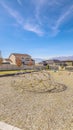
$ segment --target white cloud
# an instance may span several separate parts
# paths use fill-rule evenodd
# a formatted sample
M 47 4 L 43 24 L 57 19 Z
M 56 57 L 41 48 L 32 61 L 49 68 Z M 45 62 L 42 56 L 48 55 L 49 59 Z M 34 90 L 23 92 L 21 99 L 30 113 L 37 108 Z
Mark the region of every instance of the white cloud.
M 52 32 L 56 32 L 54 33 L 56 34 L 60 32 L 60 27 L 67 19 L 68 21 L 68 19 L 73 12 L 73 5 L 71 5 L 66 12 L 63 12 L 63 14 L 59 16 L 59 17 L 56 21 L 55 25 L 50 28 L 54 31 Z
M 51 22 L 50 21 L 52 22 L 48 17 L 49 16 L 50 8 L 48 8 L 52 6 L 56 7 L 56 4 L 58 6 L 61 5 L 61 1 L 60 0 L 51 0 L 51 1 L 50 0 L 36 0 L 34 1 L 34 0 L 31 1 L 34 3 L 35 6 L 35 17 L 38 22 L 40 26 L 43 26 L 44 25 L 44 21 L 46 21 L 45 23 L 46 25 L 45 26 L 47 25 L 48 22 L 47 21 Z M 47 10 L 48 11 L 48 16 L 45 15 L 45 17 L 44 17 L 44 14 L 42 15 L 43 11 L 44 10 L 45 13 L 46 8 L 49 9 Z M 53 19 L 53 23 L 54 23 L 55 19 Z M 56 35 L 56 31 L 54 31 Z M 47 14 L 47 12 L 46 13 Z M 46 21 L 46 20 L 48 20 Z M 57 32 L 59 32 L 57 31 Z
M 22 5 L 22 1 L 21 0 L 17 0 L 18 4 L 21 5 Z
M 10 17 L 11 16 L 16 20 L 18 24 L 22 24 L 24 21 L 24 20 L 19 13 L 15 10 L 11 8 L 4 3 L 1 3 L 1 4 L 3 7 L 8 13 L 9 15 L 10 13 Z
M 1 3 L 1 5 L 2 5 L 4 9 L 7 9 L 5 10 L 9 13 L 7 14 L 11 14 L 9 15 L 12 16 L 16 21 L 20 26 L 21 24 L 21 27 L 25 30 L 33 32 L 39 35 L 39 36 L 43 35 L 43 33 L 38 25 L 30 24 L 27 22 L 27 25 L 26 22 L 23 17 L 19 14 L 20 13 L 15 10 L 11 8 L 6 4 L 5 3 Z
M 44 35 L 46 31 L 46 34 L 50 33 L 49 34 L 49 35 L 56 36 L 61 30 L 61 25 L 62 25 L 66 22 L 72 17 L 73 9 L 73 5 L 68 5 L 69 0 L 66 1 L 68 2 L 66 2 L 63 0 L 30 0 L 29 4 L 28 2 L 27 5 L 27 7 L 31 6 L 29 7 L 31 8 L 26 8 L 25 12 L 28 12 L 27 18 L 25 18 L 25 14 L 23 14 L 23 17 L 20 12 L 15 10 L 6 4 L 0 1 L 0 2 L 3 7 L 8 13 L 9 15 L 10 13 L 10 16 L 14 18 L 18 24 L 19 25 L 25 30 L 33 32 L 41 36 L 42 35 Z M 18 4 L 21 5 L 22 5 L 22 0 L 17 0 Z M 34 9 L 34 10 L 31 14 L 32 8 Z M 25 0 L 24 3 L 26 6 Z M 31 2 L 33 3 L 31 5 L 30 1 Z M 21 9 L 24 10 L 24 8 Z M 31 7 L 32 5 L 33 7 Z
M 37 6 L 44 6 L 42 5 L 47 4 L 45 3 L 49 0 L 34 0 L 36 1 L 32 0 L 33 4 L 35 4 Z
M 61 2 L 58 0 L 50 0 L 49 2 L 48 0 L 48 5 L 51 6 L 56 6 L 57 4 L 57 6 L 61 5 Z
M 24 25 L 24 29 L 25 29 L 29 31 L 33 32 L 41 36 L 43 35 L 43 33 L 40 29 L 38 25 L 35 25 L 27 23 L 27 24 Z
M 50 27 L 48 29 L 50 33 L 50 35 L 52 31 L 52 35 L 55 36 L 61 31 L 60 28 L 61 25 L 63 25 L 63 23 L 67 21 L 73 12 L 72 13 L 73 9 L 73 5 L 69 4 L 71 5 L 68 5 L 68 0 L 67 1 L 66 3 L 64 0 L 50 0 L 52 1 L 48 0 L 34 0 L 36 1 L 32 0 L 35 5 L 35 13 L 36 11 L 35 15 L 36 19 L 38 22 L 40 26 L 44 24 L 44 21 L 46 21 L 45 24 L 44 26 L 46 27 Z M 42 16 L 43 11 L 43 9 L 45 13 L 48 14 L 48 15 L 43 14 Z M 47 9 L 48 13 L 46 12 L 45 12 L 47 7 L 48 11 Z M 51 17 L 48 16 L 51 14 L 52 11 L 52 13 Z M 49 22 L 46 22 L 49 21 L 50 24 L 49 25 L 47 24 Z M 47 21 L 46 20 L 45 18 L 48 18 L 47 19 Z M 57 14 L 59 15 L 56 15 Z M 45 15 L 45 17 L 44 16 Z

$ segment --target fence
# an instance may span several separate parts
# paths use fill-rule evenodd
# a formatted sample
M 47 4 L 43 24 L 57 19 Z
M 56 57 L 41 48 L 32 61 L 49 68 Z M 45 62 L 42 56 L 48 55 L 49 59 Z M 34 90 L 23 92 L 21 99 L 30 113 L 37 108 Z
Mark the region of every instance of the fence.
M 29 66 L 23 65 L 19 67 L 15 65 L 7 64 L 1 64 L 0 67 L 0 71 L 5 70 L 18 70 L 31 69 L 39 70 L 40 69 L 45 69 L 45 67 L 43 66 Z

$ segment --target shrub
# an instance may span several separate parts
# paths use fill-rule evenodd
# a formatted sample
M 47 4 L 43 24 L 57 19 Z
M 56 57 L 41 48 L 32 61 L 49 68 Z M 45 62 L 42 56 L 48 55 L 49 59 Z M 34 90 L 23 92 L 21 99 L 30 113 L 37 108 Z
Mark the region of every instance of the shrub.
M 47 64 L 46 69 L 49 69 L 49 65 L 48 66 Z

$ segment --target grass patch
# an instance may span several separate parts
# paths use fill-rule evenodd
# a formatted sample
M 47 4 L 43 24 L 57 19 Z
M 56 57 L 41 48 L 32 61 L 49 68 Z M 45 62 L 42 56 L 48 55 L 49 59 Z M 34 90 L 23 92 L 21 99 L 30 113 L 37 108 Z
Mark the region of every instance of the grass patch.
M 0 75 L 11 74 L 13 74 L 25 72 L 33 72 L 33 70 L 9 70 L 5 71 L 0 71 Z

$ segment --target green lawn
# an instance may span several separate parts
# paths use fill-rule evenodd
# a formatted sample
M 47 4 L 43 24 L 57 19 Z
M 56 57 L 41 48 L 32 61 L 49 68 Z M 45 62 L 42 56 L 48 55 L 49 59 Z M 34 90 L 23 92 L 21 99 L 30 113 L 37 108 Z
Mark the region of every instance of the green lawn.
M 19 72 L 32 72 L 34 70 L 11 70 L 7 71 L 0 71 L 0 75 L 11 74 L 15 74 Z

